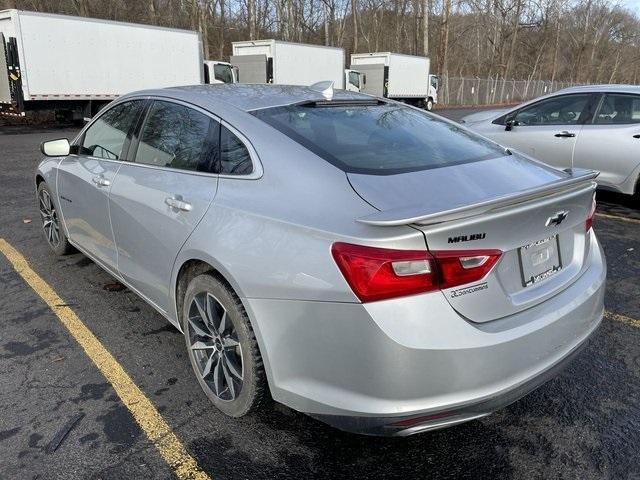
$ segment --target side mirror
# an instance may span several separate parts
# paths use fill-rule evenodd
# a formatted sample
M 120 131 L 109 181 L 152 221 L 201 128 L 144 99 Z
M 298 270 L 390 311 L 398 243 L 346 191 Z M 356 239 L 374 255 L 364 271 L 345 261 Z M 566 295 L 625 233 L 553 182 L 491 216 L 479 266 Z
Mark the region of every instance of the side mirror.
M 43 142 L 40 147 L 41 152 L 46 156 L 51 157 L 56 157 L 65 156 L 69 155 L 70 151 L 70 144 L 67 138 L 62 138 L 64 139 L 59 139 Z
M 366 85 L 366 74 L 362 74 L 362 84 L 363 86 Z
M 518 123 L 516 120 L 512 119 L 511 120 L 507 120 L 505 123 L 505 131 L 510 131 L 514 128 L 513 127 L 518 125 Z

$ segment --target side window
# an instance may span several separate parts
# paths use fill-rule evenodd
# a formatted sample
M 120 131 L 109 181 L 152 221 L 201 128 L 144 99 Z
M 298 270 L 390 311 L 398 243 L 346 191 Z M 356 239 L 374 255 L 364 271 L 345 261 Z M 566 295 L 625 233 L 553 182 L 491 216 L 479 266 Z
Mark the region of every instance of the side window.
M 223 82 L 224 83 L 233 83 L 232 71 L 232 67 L 228 65 L 216 64 L 214 66 L 214 71 L 215 79 Z
M 232 132 L 224 126 L 221 127 L 220 148 L 221 164 L 220 173 L 230 175 L 247 175 L 253 172 L 253 166 L 249 152 L 243 142 Z
M 359 74 L 355 72 L 351 71 L 350 73 L 349 71 L 349 83 L 354 86 L 359 88 L 360 87 L 359 82 Z
M 86 131 L 78 153 L 81 155 L 88 155 L 100 158 L 115 160 L 119 160 L 122 155 L 127 136 L 131 128 L 137 120 L 143 101 L 130 101 L 118 105 L 108 110 L 97 119 Z
M 599 110 L 594 119 L 594 124 L 629 124 L 640 123 L 640 96 L 623 94 L 607 94 L 604 98 Z
M 217 138 L 217 123 L 209 117 L 188 107 L 170 102 L 155 101 L 150 109 L 141 133 L 135 159 L 136 163 L 196 171 L 212 171 L 217 150 L 217 143 L 211 139 Z M 209 130 L 215 128 L 215 133 Z
M 529 106 L 525 107 L 517 112 L 514 119 L 519 125 L 571 125 L 579 123 L 585 114 L 585 109 L 590 98 L 590 94 L 575 94 L 571 95 L 564 95 L 546 99 Z

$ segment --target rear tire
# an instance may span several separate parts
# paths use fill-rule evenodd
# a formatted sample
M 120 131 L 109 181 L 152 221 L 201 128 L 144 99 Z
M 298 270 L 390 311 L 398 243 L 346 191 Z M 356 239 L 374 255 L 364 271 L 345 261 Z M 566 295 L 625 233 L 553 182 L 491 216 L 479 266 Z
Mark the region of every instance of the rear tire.
M 75 252 L 75 248 L 70 244 L 62 226 L 51 192 L 44 180 L 38 186 L 37 190 L 38 206 L 42 223 L 42 227 L 45 238 L 47 242 L 56 255 L 63 256 Z
M 210 274 L 202 274 L 191 280 L 185 293 L 181 320 L 190 362 L 201 387 L 214 405 L 225 414 L 232 417 L 240 417 L 256 410 L 262 406 L 267 396 L 267 382 L 263 364 L 256 338 L 243 305 L 235 293 L 220 279 Z

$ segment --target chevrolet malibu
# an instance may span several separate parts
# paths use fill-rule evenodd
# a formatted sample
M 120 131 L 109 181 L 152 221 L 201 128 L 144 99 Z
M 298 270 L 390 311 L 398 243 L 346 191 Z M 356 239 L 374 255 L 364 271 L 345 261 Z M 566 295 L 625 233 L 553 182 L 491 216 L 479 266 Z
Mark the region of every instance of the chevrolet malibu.
M 405 105 L 352 92 L 335 91 L 327 84 L 304 87 L 239 84 L 172 88 L 130 94 L 119 98 L 92 120 L 72 142 L 62 139 L 44 143 L 35 179 L 44 235 L 58 256 L 78 249 L 145 300 L 183 333 L 190 361 L 201 388 L 218 409 L 235 418 L 256 410 L 268 397 L 343 430 L 376 435 L 407 435 L 480 418 L 518 399 L 553 376 L 575 356 L 601 322 L 606 267 L 601 247 L 592 228 L 596 171 L 557 170 L 500 147 L 451 122 Z

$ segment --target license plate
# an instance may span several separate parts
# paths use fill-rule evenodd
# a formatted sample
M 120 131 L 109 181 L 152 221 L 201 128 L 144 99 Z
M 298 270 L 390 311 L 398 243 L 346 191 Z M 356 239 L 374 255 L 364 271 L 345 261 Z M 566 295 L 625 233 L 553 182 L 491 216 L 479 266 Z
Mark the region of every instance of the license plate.
M 521 268 L 523 286 L 527 287 L 539 282 L 555 274 L 562 268 L 559 250 L 559 237 L 555 235 L 521 247 L 518 249 Z

